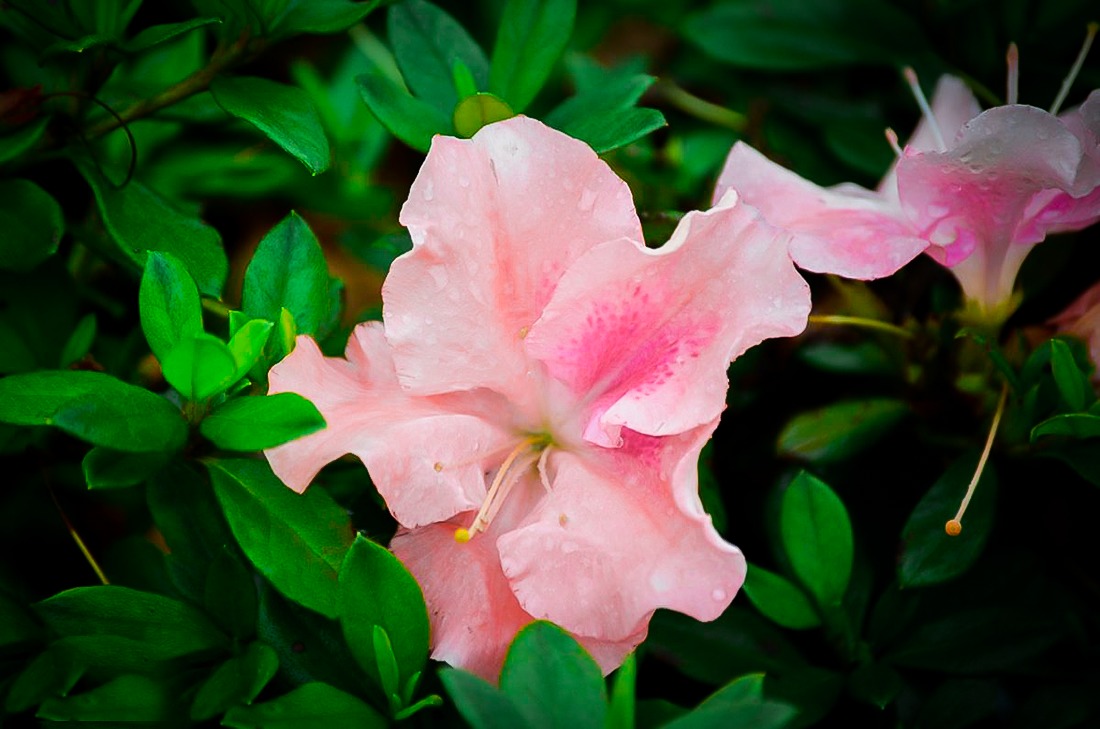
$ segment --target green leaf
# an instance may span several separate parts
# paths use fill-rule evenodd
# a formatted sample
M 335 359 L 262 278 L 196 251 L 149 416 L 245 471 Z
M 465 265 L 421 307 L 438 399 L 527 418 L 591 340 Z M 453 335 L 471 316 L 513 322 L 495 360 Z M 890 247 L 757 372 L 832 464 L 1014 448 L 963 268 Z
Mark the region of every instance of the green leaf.
M 853 535 L 847 511 L 839 498 L 826 484 L 805 472 L 801 472 L 788 486 L 783 496 L 780 517 L 780 536 L 794 573 L 822 607 L 839 605 L 847 588 L 853 564 Z
M 491 60 L 489 90 L 504 99 L 517 114 L 523 112 L 545 83 L 571 37 L 577 5 L 576 0 L 508 0 L 504 8 Z
M 361 96 L 374 116 L 397 138 L 409 146 L 421 152 L 427 152 L 435 134 L 449 134 L 452 130 L 452 123 L 449 116 L 430 104 L 412 96 L 404 86 L 381 71 L 371 71 L 356 78 Z
M 122 382 L 106 374 L 86 371 L 39 371 L 31 373 L 13 375 L 0 379 L 0 421 L 20 425 L 52 425 L 94 444 L 128 452 L 166 452 L 178 450 L 184 445 L 188 434 L 187 426 L 179 411 L 166 400 L 146 390 Z
M 573 125 L 569 134 L 588 143 L 596 152 L 601 153 L 627 145 L 668 124 L 660 111 L 647 108 L 631 108 L 620 111 L 609 113 L 601 117 L 590 117 Z
M 275 143 L 300 161 L 315 175 L 326 170 L 331 162 L 330 146 L 317 109 L 309 95 L 301 89 L 257 77 L 231 76 L 219 76 L 211 85 L 210 89 L 216 101 L 226 112 L 253 125 Z
M 239 729 L 295 729 L 308 726 L 353 727 L 360 729 L 384 729 L 389 725 L 384 717 L 362 701 L 327 684 L 314 681 L 301 686 L 277 699 L 250 707 L 235 707 L 228 710 L 221 725 Z
M 721 0 L 688 17 L 683 27 L 683 36 L 716 60 L 746 68 L 773 70 L 806 70 L 848 64 L 894 64 L 912 63 L 927 53 L 928 45 L 919 25 L 903 11 L 892 5 L 874 0 L 818 0 L 808 3 L 797 0 Z
M 1086 393 L 1091 394 L 1091 386 L 1087 372 L 1082 372 L 1078 365 L 1070 348 L 1065 341 L 1053 338 L 1050 342 L 1051 352 L 1051 365 L 1054 378 L 1063 399 L 1066 404 L 1072 411 L 1077 412 L 1084 410 L 1088 404 Z
M 749 565 L 748 575 L 742 588 L 748 598 L 759 611 L 774 622 L 784 627 L 797 630 L 818 627 L 822 621 L 810 601 L 799 587 L 780 575 L 768 571 L 754 565 Z
M 636 688 L 637 662 L 635 652 L 626 657 L 622 665 L 615 671 L 607 718 L 606 729 L 635 729 L 636 702 L 635 692 Z
M 345 30 L 359 22 L 381 4 L 381 0 L 290 0 L 283 16 L 276 25 L 274 36 L 279 37 L 301 33 L 322 34 L 336 33 Z
M 666 124 L 663 114 L 653 109 L 640 109 L 633 106 L 656 79 L 645 74 L 619 75 L 608 73 L 606 83 L 583 91 L 563 102 L 545 117 L 546 123 L 572 136 L 588 143 L 596 152 L 604 152 L 630 143 Z
M 535 621 L 521 630 L 511 644 L 501 672 L 500 689 L 510 697 L 528 725 L 535 727 L 570 729 L 603 729 L 607 710 L 605 686 L 600 668 L 588 653 L 567 633 L 559 627 L 544 621 Z
M 1067 414 L 1056 415 L 1041 422 L 1032 429 L 1030 436 L 1032 442 L 1044 436 L 1063 436 L 1078 439 L 1100 437 L 1100 416 L 1084 413 L 1071 413 Z
M 0 649 L 5 649 L 36 643 L 44 637 L 42 628 L 23 607 L 2 593 L 0 593 Z
M 248 558 L 282 593 L 305 606 L 329 617 L 338 617 L 338 577 L 341 564 L 352 542 L 352 532 L 347 513 L 321 489 L 314 488 L 299 496 L 278 480 L 264 461 L 238 460 L 222 460 L 208 464 L 216 494 L 235 537 Z
M 64 345 L 59 361 L 59 369 L 65 369 L 84 358 L 89 352 L 96 335 L 97 323 L 95 314 L 88 314 L 81 319 Z
M 251 317 L 276 322 L 280 321 L 281 309 L 285 308 L 291 313 L 299 333 L 324 336 L 323 326 L 330 318 L 330 278 L 324 255 L 316 238 L 304 220 L 296 213 L 292 212 L 270 231 L 260 242 L 246 270 L 242 296 L 242 308 Z
M 458 61 L 470 72 L 478 89 L 486 90 L 489 76 L 489 64 L 481 48 L 458 22 L 446 12 L 426 0 L 405 0 L 389 8 L 387 22 L 388 37 L 398 64 L 408 85 L 417 97 L 433 105 L 443 114 L 450 114 L 459 100 L 451 72 Z
M 980 454 L 972 452 L 954 461 L 914 508 L 901 534 L 901 553 L 898 562 L 898 580 L 902 587 L 933 585 L 951 579 L 966 571 L 980 555 L 992 527 L 998 479 L 991 464 L 986 466 L 965 515 L 963 532 L 956 536 L 947 536 L 944 524 L 954 517 L 977 466 Z
M 138 484 L 158 471 L 166 462 L 168 456 L 163 453 L 130 453 L 102 447 L 94 447 L 86 454 L 81 465 L 87 486 L 91 490 L 122 488 Z
M 232 353 L 222 341 L 210 335 L 200 334 L 184 339 L 171 349 L 162 362 L 162 369 L 165 379 L 183 396 L 189 400 L 201 401 L 223 392 L 233 383 L 237 373 L 237 365 Z
M 403 683 L 425 666 L 429 645 L 429 627 L 427 611 L 419 585 L 397 558 L 385 548 L 359 535 L 348 552 L 339 575 L 339 594 L 337 607 L 341 625 L 349 647 L 362 668 L 376 681 L 380 679 L 374 647 L 374 625 L 384 629 L 391 643 Z
M 149 653 L 160 658 L 168 658 L 224 649 L 227 644 L 226 636 L 213 625 L 204 614 L 187 604 L 164 596 L 112 585 L 68 589 L 33 606 L 48 626 L 65 637 L 115 637 L 140 642 Z
M 962 729 L 973 726 L 998 711 L 1003 691 L 995 682 L 984 680 L 951 680 L 943 683 L 923 702 L 915 725 L 916 729 Z
M 36 369 L 36 356 L 29 346 L 25 336 L 2 317 L 0 317 L 0 374 L 10 374 L 30 371 Z
M 180 36 L 202 27 L 213 24 L 221 23 L 221 19 L 210 17 L 202 17 L 174 23 L 160 24 L 145 28 L 130 39 L 120 44 L 121 49 L 130 53 L 140 53 L 159 45 L 174 40 Z
M 667 724 L 667 729 L 722 729 L 726 727 L 750 727 L 754 729 L 782 729 L 790 726 L 797 713 L 794 707 L 780 702 L 765 699 L 763 692 L 764 675 L 749 675 L 734 680 L 709 697 L 693 711 Z
M 64 652 L 55 648 L 50 648 L 28 663 L 11 684 L 4 702 L 4 708 L 8 713 L 16 714 L 24 712 L 43 703 L 48 697 L 65 695 L 73 688 L 84 672 L 84 667 L 71 660 Z
M 200 429 L 202 434 L 220 448 L 241 451 L 255 451 L 273 447 L 325 428 L 325 421 L 315 406 L 302 396 L 290 392 L 260 397 L 240 397 L 230 400 L 219 406 L 201 422 Z
M 881 709 L 892 703 L 903 687 L 903 682 L 899 674 L 888 665 L 880 663 L 871 663 L 861 666 L 851 673 L 848 679 L 848 689 L 856 697 Z
M 197 286 L 182 263 L 170 253 L 151 251 L 148 255 L 139 290 L 139 311 L 142 330 L 153 354 L 163 363 L 175 347 L 183 341 L 203 333 L 202 308 Z
M 207 611 L 230 635 L 239 640 L 250 638 L 255 633 L 258 609 L 258 601 L 253 573 L 244 567 L 232 551 L 224 548 L 210 564 L 206 575 L 203 598 L 203 604 Z
M 218 231 L 196 218 L 179 211 L 158 194 L 135 179 L 122 188 L 117 190 L 90 164 L 78 162 L 77 166 L 92 189 L 105 227 L 121 253 L 138 266 L 144 265 L 147 251 L 164 251 L 173 254 L 184 264 L 202 293 L 216 297 L 221 296 L 228 270 L 228 263 Z
M 61 207 L 52 196 L 30 181 L 20 179 L 0 180 L 0 229 L 4 232 L 0 239 L 0 269 L 18 271 L 28 271 L 56 252 L 65 228 Z
M 514 113 L 503 100 L 489 93 L 477 93 L 465 98 L 454 108 L 453 125 L 458 136 L 467 138 L 471 137 L 484 126 L 499 121 L 513 117 Z
M 271 334 L 274 324 L 264 320 L 248 320 L 234 328 L 232 315 L 236 314 L 247 319 L 247 317 L 239 312 L 231 312 L 231 337 L 228 343 L 228 347 L 237 365 L 235 379 L 243 378 L 260 359 Z
M 17 158 L 37 144 L 42 137 L 49 122 L 49 117 L 44 117 L 20 127 L 15 131 L 0 137 L 0 164 L 4 163 Z
M 75 722 L 94 722 L 111 724 L 137 722 L 166 722 L 175 715 L 178 692 L 176 688 L 164 682 L 142 675 L 122 675 L 101 686 L 84 693 L 64 698 L 47 698 L 36 713 L 37 717 L 54 721 Z
M 453 669 L 444 669 L 439 672 L 440 679 L 463 719 L 474 729 L 524 729 L 533 725 L 529 724 L 511 698 L 494 686 L 483 679 L 467 672 Z
M 274 676 L 279 666 L 277 654 L 268 646 L 258 641 L 249 645 L 242 654 L 229 659 L 216 669 L 201 686 L 195 696 L 190 709 L 190 718 L 195 721 L 204 721 L 215 718 L 233 707 L 243 704 L 250 704 Z
M 779 436 L 778 449 L 781 454 L 819 463 L 830 463 L 846 459 L 876 442 L 910 412 L 905 402 L 893 399 L 880 398 L 838 402 L 816 410 L 798 414 L 787 423 Z

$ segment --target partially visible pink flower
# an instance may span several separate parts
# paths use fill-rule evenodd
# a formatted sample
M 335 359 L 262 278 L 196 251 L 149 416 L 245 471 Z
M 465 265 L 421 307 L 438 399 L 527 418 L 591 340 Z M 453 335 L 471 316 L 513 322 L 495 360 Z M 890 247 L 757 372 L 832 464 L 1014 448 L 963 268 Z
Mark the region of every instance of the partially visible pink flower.
M 823 189 L 772 163 L 742 142 L 734 145 L 719 179 L 715 198 L 734 188 L 750 204 L 760 208 L 767 221 L 793 231 L 792 256 L 802 268 L 866 280 L 891 274 L 924 250 L 955 273 L 967 300 L 983 314 L 997 319 L 1011 311 L 1014 280 L 1027 253 L 1050 233 L 1080 229 L 1100 220 L 1100 92 L 1093 92 L 1081 107 L 1060 117 L 1029 105 L 1009 104 L 981 112 L 975 98 L 961 80 L 947 75 L 939 80 L 931 105 L 931 118 L 925 118 L 876 192 L 851 185 Z
M 1086 291 L 1068 307 L 1048 322 L 1060 332 L 1078 337 L 1086 343 L 1093 363 L 1099 366 L 1093 378 L 1100 378 L 1100 281 Z
M 413 238 L 414 249 L 394 262 L 383 289 L 384 323 L 361 324 L 349 339 L 345 359 L 324 358 L 310 338 L 300 337 L 293 353 L 270 371 L 271 392 L 295 391 L 313 400 L 329 424 L 325 430 L 266 452 L 274 470 L 290 487 L 301 492 L 324 464 L 348 452 L 360 457 L 400 526 L 391 547 L 423 586 L 433 629 L 433 657 L 495 680 L 509 642 L 525 623 L 548 618 L 571 632 L 609 672 L 644 638 L 652 612 L 665 607 L 708 621 L 722 613 L 744 580 L 745 563 L 740 551 L 720 538 L 698 499 L 697 460 L 725 405 L 729 361 L 765 338 L 799 334 L 810 312 L 809 291 L 787 255 L 788 239 L 729 194 L 710 212 L 688 214 L 662 249 L 646 249 L 628 188 L 587 146 L 533 120 L 519 117 L 482 128 L 471 140 L 436 137 L 400 216 Z

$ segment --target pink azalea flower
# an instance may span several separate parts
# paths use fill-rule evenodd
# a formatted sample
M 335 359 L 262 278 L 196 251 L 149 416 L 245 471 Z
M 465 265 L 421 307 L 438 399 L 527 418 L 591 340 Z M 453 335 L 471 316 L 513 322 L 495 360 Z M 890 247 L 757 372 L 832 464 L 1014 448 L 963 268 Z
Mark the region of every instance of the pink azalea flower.
M 662 249 L 646 249 L 628 188 L 587 146 L 531 119 L 519 117 L 483 128 L 471 141 L 436 136 L 399 219 L 411 232 L 414 249 L 394 262 L 383 289 L 384 323 L 363 323 L 352 333 L 344 359 L 326 358 L 306 336 L 270 374 L 271 392 L 295 391 L 311 399 L 325 416 L 328 429 L 266 452 L 274 471 L 292 488 L 301 492 L 324 464 L 349 452 L 360 457 L 401 528 L 390 546 L 421 584 L 430 611 L 434 657 L 495 680 L 511 637 L 532 619 L 548 619 L 568 629 L 609 672 L 644 638 L 653 610 L 666 607 L 709 621 L 725 610 L 745 577 L 744 557 L 717 534 L 697 495 L 697 458 L 725 405 L 727 363 L 764 338 L 795 335 L 804 328 L 810 308 L 808 288 L 788 259 L 787 238 L 730 195 L 709 211 L 689 213 Z
M 1100 363 L 1100 281 L 1087 290 L 1063 311 L 1048 322 L 1059 331 L 1082 339 L 1086 344 L 1094 364 Z M 1094 372 L 1094 379 L 1100 379 L 1100 368 Z
M 960 79 L 946 75 L 939 80 L 930 106 L 919 96 L 927 114 L 876 191 L 849 184 L 823 189 L 778 166 L 741 141 L 733 147 L 718 181 L 716 199 L 734 188 L 748 204 L 758 207 L 768 221 L 793 231 L 792 258 L 804 269 L 866 280 L 889 275 L 923 251 L 951 269 L 971 306 L 985 319 L 1001 320 L 1013 309 L 1012 290 L 1018 270 L 1027 253 L 1050 233 L 1080 229 L 1100 220 L 1100 91 L 1092 93 L 1081 107 L 1061 117 L 1031 106 L 1013 103 L 981 111 L 973 94 Z

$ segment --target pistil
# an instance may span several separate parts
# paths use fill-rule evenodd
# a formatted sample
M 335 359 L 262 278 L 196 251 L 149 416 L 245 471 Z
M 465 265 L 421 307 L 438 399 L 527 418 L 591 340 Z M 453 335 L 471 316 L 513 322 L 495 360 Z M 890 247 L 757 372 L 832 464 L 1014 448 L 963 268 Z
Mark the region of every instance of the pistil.
M 506 456 L 489 487 L 482 505 L 472 521 L 469 527 L 456 529 L 454 535 L 455 541 L 461 544 L 466 543 L 479 532 L 484 532 L 499 512 L 509 494 L 526 470 L 537 462 L 542 465 L 549 449 L 550 441 L 544 436 L 533 436 L 524 439 Z M 543 485 L 548 486 L 544 478 Z
M 975 472 L 968 486 L 967 491 L 955 516 L 945 524 L 945 531 L 950 536 L 958 536 L 962 530 L 961 520 L 969 504 L 986 465 L 1007 400 L 1008 387 L 1006 383 L 1003 387 L 1001 393 L 986 442 Z

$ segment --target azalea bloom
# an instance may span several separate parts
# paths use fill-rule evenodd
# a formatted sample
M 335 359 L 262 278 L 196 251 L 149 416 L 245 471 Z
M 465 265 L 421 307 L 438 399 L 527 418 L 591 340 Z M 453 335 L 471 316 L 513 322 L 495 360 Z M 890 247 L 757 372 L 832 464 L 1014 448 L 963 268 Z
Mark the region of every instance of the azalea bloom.
M 710 211 L 688 213 L 664 247 L 647 250 L 628 187 L 587 146 L 531 119 L 519 117 L 485 127 L 469 141 L 437 136 L 400 214 L 414 248 L 394 262 L 383 287 L 384 323 L 362 323 L 348 341 L 345 358 L 325 358 L 307 336 L 270 374 L 271 392 L 297 392 L 312 400 L 327 419 L 327 429 L 266 452 L 273 469 L 288 486 L 302 492 L 324 464 L 347 453 L 359 456 L 400 527 L 391 547 L 420 583 L 430 612 L 434 657 L 495 681 L 511 638 L 533 619 L 548 619 L 570 631 L 609 673 L 644 637 L 655 609 L 670 608 L 706 621 L 725 610 L 746 576 L 743 554 L 718 536 L 698 497 L 697 460 L 725 405 L 727 363 L 764 338 L 795 335 L 804 328 L 810 308 L 808 288 L 788 258 L 786 235 L 767 225 L 731 193 Z
M 924 101 L 912 73 L 908 75 L 926 115 L 875 192 L 850 184 L 823 189 L 780 167 L 744 143 L 735 144 L 721 173 L 715 194 L 717 199 L 734 188 L 770 222 L 793 231 L 792 256 L 804 269 L 866 280 L 889 275 L 923 251 L 951 269 L 971 306 L 985 319 L 1001 320 L 1013 309 L 1012 290 L 1019 268 L 1030 249 L 1051 233 L 1082 229 L 1100 218 L 1100 92 L 1093 92 L 1079 108 L 1062 116 L 1015 102 L 1015 55 L 1010 51 L 1010 103 L 982 112 L 973 94 L 960 79 L 946 75 L 939 80 L 931 104 Z
M 1100 282 L 1088 289 L 1062 312 L 1048 322 L 1059 331 L 1079 338 L 1085 342 L 1094 365 L 1100 362 Z M 1100 379 L 1100 368 L 1094 374 L 1094 378 Z

